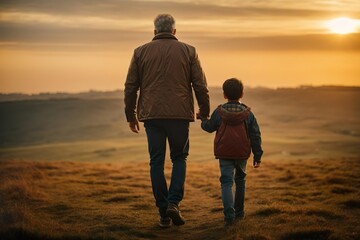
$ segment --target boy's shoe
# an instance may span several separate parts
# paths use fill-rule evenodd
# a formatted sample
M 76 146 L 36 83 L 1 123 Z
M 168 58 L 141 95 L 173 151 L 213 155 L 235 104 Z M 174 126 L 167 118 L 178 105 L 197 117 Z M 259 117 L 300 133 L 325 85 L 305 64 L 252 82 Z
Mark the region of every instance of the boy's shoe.
M 232 226 L 235 222 L 235 219 L 231 218 L 225 218 L 224 221 L 224 227 L 228 227 Z
M 167 228 L 171 227 L 171 219 L 168 217 L 161 217 L 159 222 L 159 226 L 162 228 Z
M 185 223 L 185 219 L 183 218 L 177 205 L 172 203 L 169 203 L 168 206 L 166 213 L 171 219 L 174 225 L 184 225 Z

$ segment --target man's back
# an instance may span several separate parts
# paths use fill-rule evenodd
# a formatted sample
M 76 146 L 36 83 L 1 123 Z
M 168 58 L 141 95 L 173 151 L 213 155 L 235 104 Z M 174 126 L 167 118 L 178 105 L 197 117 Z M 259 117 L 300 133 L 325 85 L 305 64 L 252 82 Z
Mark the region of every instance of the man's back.
M 169 33 L 156 34 L 152 41 L 135 49 L 134 54 L 127 78 L 125 89 L 132 89 L 128 86 L 137 86 L 141 89 L 138 104 L 138 117 L 140 121 L 152 119 L 182 119 L 192 121 L 194 120 L 194 103 L 192 91 L 193 86 L 200 108 L 200 112 L 208 114 L 208 93 L 205 76 L 200 65 L 195 48 L 187 44 L 178 41 L 174 35 Z M 127 114 L 133 114 L 132 110 L 128 109 Z M 129 92 L 124 94 L 129 100 Z
M 154 37 L 153 41 L 139 47 L 135 51 L 135 55 L 139 68 L 139 72 L 143 87 L 147 87 L 151 82 L 155 82 L 158 84 L 166 84 L 170 86 L 175 83 L 183 85 L 189 82 L 191 75 L 190 68 L 191 64 L 195 59 L 195 48 L 187 44 L 181 42 L 176 39 L 176 37 L 170 34 L 159 34 Z

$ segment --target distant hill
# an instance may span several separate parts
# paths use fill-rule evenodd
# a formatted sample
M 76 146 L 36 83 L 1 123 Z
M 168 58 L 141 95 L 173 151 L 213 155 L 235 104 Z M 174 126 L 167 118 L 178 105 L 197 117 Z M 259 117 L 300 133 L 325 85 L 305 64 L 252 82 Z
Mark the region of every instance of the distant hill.
M 94 99 L 109 98 L 107 99 L 114 98 L 119 98 L 123 97 L 123 91 L 119 90 L 116 90 L 112 91 L 92 91 L 76 93 L 69 93 L 63 92 L 49 93 L 29 94 L 15 93 L 3 94 L 5 93 L 0 93 L 0 102 L 10 101 L 33 100 L 45 100 L 68 99 Z
M 123 90 L 108 92 L 101 92 L 93 91 L 75 94 L 63 93 L 49 93 L 33 95 L 15 94 L 0 94 L 0 159 L 50 159 L 97 160 L 112 161 L 120 158 L 124 152 L 132 152 L 126 160 L 138 161 L 147 157 L 146 138 L 143 124 L 139 134 L 133 134 L 129 129 L 124 112 Z M 360 87 L 346 87 L 330 86 L 316 87 L 302 86 L 297 88 L 280 88 L 276 89 L 262 88 L 245 88 L 245 93 L 242 101 L 249 106 L 259 122 L 262 133 L 265 152 L 265 157 L 276 159 L 289 158 L 315 158 L 327 156 L 360 156 L 359 146 L 360 142 Z M 192 156 L 200 160 L 208 157 L 212 150 L 212 136 L 201 130 L 199 120 L 191 124 L 191 130 Z M 225 102 L 221 88 L 210 88 L 211 112 L 220 104 Z
M 0 93 L 0 102 L 10 101 L 33 100 L 45 100 L 68 99 L 105 99 L 118 98 L 124 98 L 123 90 L 104 91 L 89 90 L 91 91 L 75 93 L 57 92 L 52 93 L 50 92 L 35 94 L 11 93 Z M 294 88 L 284 88 L 280 87 L 275 89 L 262 87 L 250 88 L 252 87 L 246 88 L 246 91 L 270 91 L 279 90 L 283 91 L 286 90 L 290 91 L 303 90 L 317 90 L 348 91 L 359 91 L 360 86 L 313 86 L 304 85 Z M 209 89 L 210 93 L 215 92 L 221 92 L 221 87 L 210 87 Z

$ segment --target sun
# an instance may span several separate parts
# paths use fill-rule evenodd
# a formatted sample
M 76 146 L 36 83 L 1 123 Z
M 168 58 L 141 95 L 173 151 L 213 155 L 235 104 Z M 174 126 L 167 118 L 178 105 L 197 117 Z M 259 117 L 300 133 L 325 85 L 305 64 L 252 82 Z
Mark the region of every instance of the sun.
M 332 32 L 338 34 L 347 34 L 356 32 L 358 27 L 360 26 L 359 21 L 360 20 L 350 19 L 352 18 L 340 17 L 342 18 L 338 18 L 330 20 L 326 22 L 326 27 Z

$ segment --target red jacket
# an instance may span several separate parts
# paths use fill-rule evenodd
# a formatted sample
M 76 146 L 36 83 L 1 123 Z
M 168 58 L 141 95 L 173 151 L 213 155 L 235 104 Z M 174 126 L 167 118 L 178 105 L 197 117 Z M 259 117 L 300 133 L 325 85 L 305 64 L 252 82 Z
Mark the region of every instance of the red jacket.
M 228 102 L 216 108 L 212 114 L 210 119 L 202 120 L 201 125 L 202 129 L 210 133 L 216 131 L 218 131 L 214 145 L 215 154 L 216 158 L 229 159 L 246 159 L 248 154 L 240 154 L 238 151 L 247 145 L 242 144 L 247 141 L 248 136 L 250 139 L 251 150 L 254 155 L 254 162 L 261 162 L 261 159 L 263 152 L 261 145 L 261 134 L 259 126 L 254 115 L 246 105 L 239 102 Z M 242 123 L 245 117 L 245 123 L 247 136 L 238 133 L 240 129 L 243 134 L 245 132 L 236 126 L 237 123 Z M 240 141 L 244 137 L 246 141 Z M 228 124 L 222 126 L 220 130 L 221 124 Z M 244 150 L 243 152 L 247 153 L 248 150 Z M 241 139 L 240 135 L 243 136 Z
M 217 107 L 222 120 L 221 124 L 216 133 L 214 141 L 214 154 L 216 158 L 223 159 L 231 159 L 244 160 L 249 158 L 251 153 L 251 147 L 249 135 L 247 132 L 247 128 L 245 124 L 245 121 L 249 115 L 250 111 L 250 108 L 246 108 L 245 110 L 241 110 L 240 105 L 238 109 L 234 109 L 228 110 L 221 106 Z

